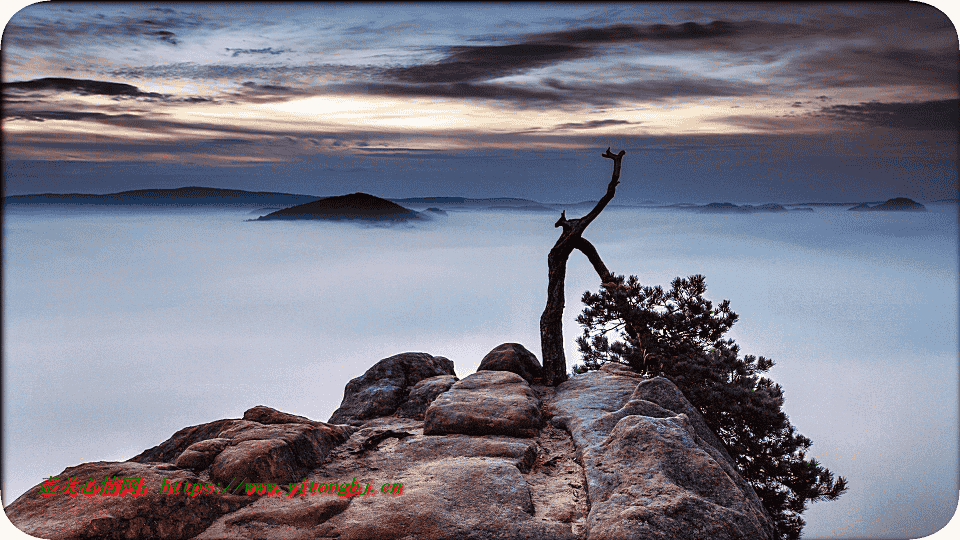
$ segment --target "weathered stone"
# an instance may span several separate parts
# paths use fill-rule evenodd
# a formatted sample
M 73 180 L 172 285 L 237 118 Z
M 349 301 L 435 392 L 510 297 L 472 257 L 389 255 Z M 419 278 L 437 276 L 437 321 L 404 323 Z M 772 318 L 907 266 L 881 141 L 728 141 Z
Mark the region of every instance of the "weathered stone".
M 118 496 L 72 496 L 68 495 L 46 496 L 41 494 L 42 484 L 32 488 L 3 510 L 18 529 L 36 537 L 54 539 L 100 538 L 109 539 L 142 538 L 171 539 L 186 539 L 201 533 L 219 516 L 232 512 L 254 501 L 254 497 L 225 494 L 214 495 L 185 493 L 185 484 L 208 483 L 203 477 L 189 471 L 175 469 L 171 464 L 145 463 L 127 462 L 94 462 L 68 468 L 57 476 L 63 491 L 71 478 L 76 478 L 84 484 L 91 479 L 102 485 L 105 478 L 138 478 L 148 490 L 145 494 L 135 495 L 131 492 Z M 161 493 L 165 480 L 169 484 L 184 483 L 177 494 Z
M 393 449 L 411 462 L 426 462 L 455 457 L 486 457 L 503 459 L 515 466 L 523 473 L 529 472 L 537 456 L 536 445 L 528 439 L 489 435 L 485 436 L 450 435 L 442 436 L 427 436 L 407 438 Z
M 469 540 L 538 538 L 563 540 L 575 538 L 567 524 L 543 521 L 534 517 L 534 507 L 529 489 L 520 471 L 511 464 L 499 459 L 474 457 L 470 458 L 450 458 L 412 466 L 395 480 L 404 485 L 402 494 L 395 496 L 384 495 L 356 497 L 348 508 L 328 522 L 343 540 L 365 540 L 374 538 L 389 540 L 413 539 L 436 540 Z
M 543 378 L 543 369 L 536 356 L 520 344 L 516 343 L 504 343 L 491 350 L 481 361 L 477 371 L 509 371 L 519 375 L 532 384 L 541 382 Z
M 276 539 L 301 539 L 323 538 L 332 528 L 323 526 L 325 522 L 350 506 L 351 499 L 338 497 L 293 497 L 263 497 L 233 513 L 220 517 L 201 534 L 195 537 L 195 540 L 260 540 L 265 538 Z
M 394 414 L 407 398 L 410 390 L 421 380 L 440 375 L 455 375 L 453 362 L 443 357 L 437 357 L 424 353 L 403 353 L 382 360 L 369 369 L 361 376 L 350 381 L 346 386 L 342 403 L 329 419 L 329 423 L 358 425 L 367 419 Z
M 263 424 L 295 424 L 320 425 L 325 423 L 316 421 L 300 416 L 282 412 L 266 406 L 259 405 L 245 411 L 243 416 L 243 420 L 253 421 Z
M 677 414 L 683 413 L 687 415 L 698 436 L 719 451 L 730 465 L 735 466 L 735 462 L 728 452 L 725 446 L 708 426 L 699 411 L 690 403 L 679 389 L 670 381 L 662 376 L 642 381 L 631 396 L 630 400 L 643 400 L 654 403 L 665 409 Z
M 437 435 L 458 433 L 472 435 L 504 435 L 524 437 L 533 437 L 544 422 L 539 409 L 540 401 L 527 382 L 517 374 L 504 371 L 485 371 L 475 373 L 456 383 L 433 402 L 427 410 L 424 421 L 424 434 Z
M 424 379 L 416 383 L 411 390 L 405 402 L 397 412 L 397 416 L 423 420 L 427 408 L 440 394 L 447 391 L 458 380 L 456 376 L 450 375 L 440 375 Z
M 222 438 L 215 438 L 201 441 L 193 444 L 177 457 L 175 463 L 178 468 L 192 469 L 197 471 L 205 469 L 209 467 L 220 452 L 230 444 L 230 439 Z
M 588 539 L 607 540 L 650 538 L 734 540 L 778 538 L 772 522 L 762 509 L 743 493 L 732 477 L 738 474 L 723 463 L 696 434 L 686 414 L 665 418 L 628 415 L 618 422 L 600 451 L 586 457 L 592 506 L 588 519 Z M 594 489 L 595 484 L 603 483 L 604 489 Z
M 346 440 L 354 428 L 320 423 L 264 424 L 242 420 L 230 428 L 221 432 L 220 437 L 230 439 L 230 444 L 217 455 L 210 467 L 210 475 L 216 481 L 227 483 L 233 478 L 247 478 L 252 482 L 267 482 L 284 483 L 293 481 L 318 465 L 324 458 L 330 449 Z
M 702 420 L 691 405 L 667 379 L 646 381 L 615 367 L 577 376 L 558 386 L 549 408 L 555 415 L 554 422 L 569 429 L 581 454 L 591 503 L 587 526 L 587 539 L 671 538 L 676 539 L 708 538 L 720 540 L 777 538 L 775 528 L 749 484 L 745 482 L 723 453 L 698 435 L 688 415 L 667 408 L 690 412 Z M 660 400 L 659 405 L 638 396 Z
M 594 420 L 603 414 L 617 410 L 627 402 L 643 377 L 623 366 L 607 363 L 598 371 L 594 371 L 575 376 L 558 386 L 556 393 L 547 405 L 552 424 L 565 429 L 572 434 L 580 430 L 582 424 Z
M 208 423 L 181 429 L 164 442 L 139 454 L 127 461 L 143 463 L 156 462 L 172 463 L 189 447 L 195 443 L 205 440 L 217 438 L 220 432 L 241 421 L 237 419 L 224 419 Z

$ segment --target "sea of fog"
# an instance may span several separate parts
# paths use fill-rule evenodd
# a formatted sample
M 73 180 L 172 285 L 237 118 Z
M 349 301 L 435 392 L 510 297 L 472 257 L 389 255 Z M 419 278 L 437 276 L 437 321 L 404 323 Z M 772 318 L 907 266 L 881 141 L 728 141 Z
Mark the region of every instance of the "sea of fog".
M 538 325 L 546 294 L 546 254 L 558 236 L 553 213 L 459 212 L 414 226 L 380 227 L 318 222 L 251 222 L 246 211 L 162 211 L 148 213 L 7 210 L 3 225 L 3 505 L 43 479 L 84 461 L 125 460 L 161 442 L 183 427 L 241 415 L 256 404 L 325 421 L 341 401 L 344 385 L 379 360 L 400 352 L 421 351 L 452 358 L 460 378 L 473 372 L 486 352 L 503 342 L 520 342 L 540 356 Z M 785 388 L 785 409 L 798 431 L 814 440 L 812 455 L 851 484 L 849 492 L 837 501 L 814 504 L 806 513 L 806 538 L 917 538 L 934 532 L 951 518 L 958 503 L 958 219 L 956 206 L 931 205 L 926 213 L 848 212 L 841 208 L 819 208 L 813 213 L 710 215 L 665 210 L 609 208 L 585 232 L 612 272 L 638 275 L 643 283 L 667 285 L 673 277 L 704 273 L 711 300 L 729 299 L 740 317 L 731 334 L 745 354 L 765 355 L 778 362 L 769 375 Z M 576 362 L 580 295 L 600 282 L 586 258 L 575 252 L 569 261 L 564 332 L 568 365 Z

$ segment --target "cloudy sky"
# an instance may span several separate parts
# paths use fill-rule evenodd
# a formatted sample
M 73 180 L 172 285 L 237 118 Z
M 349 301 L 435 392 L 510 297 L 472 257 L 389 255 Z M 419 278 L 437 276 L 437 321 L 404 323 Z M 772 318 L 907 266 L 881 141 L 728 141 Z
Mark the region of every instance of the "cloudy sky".
M 7 25 L 2 43 L 5 195 L 44 192 L 104 193 L 128 189 L 198 185 L 330 195 L 364 191 L 381 196 L 515 196 L 550 202 L 598 198 L 610 167 L 599 155 L 607 146 L 627 151 L 619 200 L 783 202 L 883 200 L 900 195 L 926 201 L 957 196 L 958 37 L 949 17 L 925 4 L 511 4 L 176 4 L 40 3 L 18 12 Z

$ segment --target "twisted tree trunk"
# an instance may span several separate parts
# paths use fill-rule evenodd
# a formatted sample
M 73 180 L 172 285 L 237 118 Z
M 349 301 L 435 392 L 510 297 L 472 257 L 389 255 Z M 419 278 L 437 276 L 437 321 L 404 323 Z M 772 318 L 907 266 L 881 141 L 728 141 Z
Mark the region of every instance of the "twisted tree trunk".
M 614 160 L 614 166 L 612 178 L 604 195 L 590 212 L 582 218 L 567 220 L 564 210 L 554 227 L 562 227 L 561 236 L 548 254 L 548 293 L 546 305 L 540 320 L 541 343 L 544 372 L 547 384 L 555 386 L 566 380 L 567 375 L 562 333 L 562 316 L 565 303 L 564 286 L 567 259 L 574 249 L 578 249 L 586 255 L 603 282 L 610 281 L 611 275 L 593 245 L 581 236 L 586 227 L 596 218 L 614 196 L 619 180 L 622 158 L 626 151 L 612 154 L 609 147 L 602 156 Z

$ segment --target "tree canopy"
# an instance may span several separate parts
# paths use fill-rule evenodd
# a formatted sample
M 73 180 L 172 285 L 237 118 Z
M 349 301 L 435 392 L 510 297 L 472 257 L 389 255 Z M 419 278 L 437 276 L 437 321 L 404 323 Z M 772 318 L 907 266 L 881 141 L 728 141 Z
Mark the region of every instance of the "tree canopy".
M 717 306 L 703 296 L 706 291 L 705 277 L 701 275 L 674 279 L 669 290 L 641 285 L 636 276 L 625 277 L 614 275 L 604 282 L 598 293 L 585 292 L 582 298 L 585 308 L 577 320 L 585 329 L 578 341 L 584 364 L 573 366 L 578 373 L 599 368 L 604 362 L 619 362 L 647 376 L 661 375 L 671 380 L 700 412 L 734 458 L 742 475 L 751 483 L 784 539 L 798 539 L 804 525 L 801 515 L 810 502 L 835 499 L 847 490 L 847 482 L 842 476 L 834 480 L 832 473 L 806 454 L 812 441 L 796 432 L 782 408 L 784 401 L 782 387 L 763 376 L 775 363 L 761 356 L 739 356 L 739 347 L 731 340 L 722 338 L 738 319 L 726 299 Z

